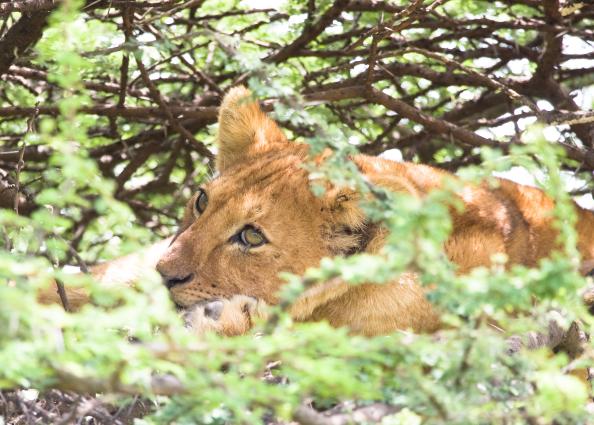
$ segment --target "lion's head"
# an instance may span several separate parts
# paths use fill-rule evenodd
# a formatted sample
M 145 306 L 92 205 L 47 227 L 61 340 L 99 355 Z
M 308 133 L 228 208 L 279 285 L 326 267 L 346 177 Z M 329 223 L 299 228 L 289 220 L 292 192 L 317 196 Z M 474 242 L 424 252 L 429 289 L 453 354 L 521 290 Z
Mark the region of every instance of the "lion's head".
M 224 99 L 219 113 L 219 153 L 217 159 L 218 176 L 204 185 L 188 202 L 179 232 L 157 266 L 176 303 L 181 306 L 188 307 L 202 300 L 225 298 L 240 294 L 255 297 L 270 303 L 276 303 L 279 288 L 283 282 L 279 277 L 280 272 L 303 273 L 306 268 L 317 265 L 322 257 L 351 252 L 361 243 L 361 229 L 365 221 L 353 197 L 340 190 L 331 190 L 319 198 L 311 194 L 308 175 L 302 165 L 308 154 L 306 145 L 288 142 L 280 129 L 260 108 L 245 88 L 238 87 L 231 90 Z

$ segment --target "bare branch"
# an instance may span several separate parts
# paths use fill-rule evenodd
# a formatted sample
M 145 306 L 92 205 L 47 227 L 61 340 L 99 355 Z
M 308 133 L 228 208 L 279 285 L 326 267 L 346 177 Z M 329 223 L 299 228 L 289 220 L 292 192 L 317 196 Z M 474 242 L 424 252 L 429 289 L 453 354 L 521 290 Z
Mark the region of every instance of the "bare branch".
M 47 23 L 47 19 L 50 13 L 47 11 L 40 11 L 27 15 L 22 15 L 19 19 L 8 31 L 0 41 L 0 76 L 6 73 L 17 57 L 21 56 L 26 52 L 28 48 L 35 44 L 41 37 L 43 33 L 43 29 Z
M 336 0 L 328 10 L 323 14 L 319 20 L 305 31 L 296 39 L 290 45 L 286 46 L 276 53 L 266 59 L 267 62 L 276 63 L 281 62 L 287 59 L 296 51 L 304 47 L 324 31 L 332 22 L 347 6 L 349 4 L 348 0 Z

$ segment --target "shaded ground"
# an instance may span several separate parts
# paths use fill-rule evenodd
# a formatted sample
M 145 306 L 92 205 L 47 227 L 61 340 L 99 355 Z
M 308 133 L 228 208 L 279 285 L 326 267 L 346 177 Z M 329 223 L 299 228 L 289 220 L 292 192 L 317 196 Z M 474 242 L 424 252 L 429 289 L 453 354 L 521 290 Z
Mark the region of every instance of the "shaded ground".
M 43 394 L 38 394 L 35 390 L 0 391 L 0 420 L 2 416 L 8 425 L 49 424 L 82 424 L 87 425 L 110 424 L 132 424 L 134 419 L 142 417 L 151 412 L 153 406 L 151 402 L 138 397 L 119 407 L 105 401 L 101 397 L 83 396 L 77 394 L 51 390 Z

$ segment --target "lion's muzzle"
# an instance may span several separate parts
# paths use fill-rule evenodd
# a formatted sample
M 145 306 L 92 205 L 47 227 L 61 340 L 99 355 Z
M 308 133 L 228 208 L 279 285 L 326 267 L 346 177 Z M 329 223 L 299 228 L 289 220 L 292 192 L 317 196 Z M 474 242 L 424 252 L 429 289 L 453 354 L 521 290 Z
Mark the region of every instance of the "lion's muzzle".
M 193 273 L 181 276 L 170 276 L 163 272 L 157 266 L 157 270 L 162 277 L 164 285 L 170 290 L 174 287 L 189 282 L 193 279 L 194 275 Z

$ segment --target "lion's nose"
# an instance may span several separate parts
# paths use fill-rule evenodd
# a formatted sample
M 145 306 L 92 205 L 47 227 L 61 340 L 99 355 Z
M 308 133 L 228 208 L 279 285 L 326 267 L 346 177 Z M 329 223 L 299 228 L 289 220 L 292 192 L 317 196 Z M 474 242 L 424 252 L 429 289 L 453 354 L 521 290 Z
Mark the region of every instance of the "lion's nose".
M 163 281 L 165 285 L 168 289 L 172 289 L 175 286 L 183 284 L 188 282 L 194 277 L 193 273 L 183 276 L 169 276 L 165 274 L 160 272 L 161 275 L 163 279 Z

